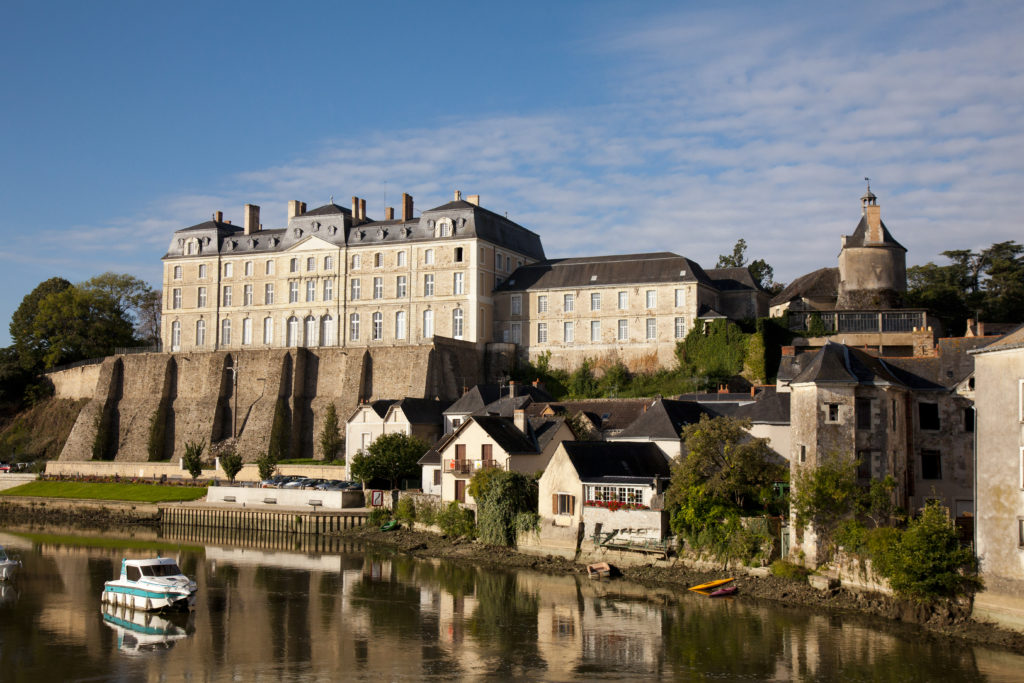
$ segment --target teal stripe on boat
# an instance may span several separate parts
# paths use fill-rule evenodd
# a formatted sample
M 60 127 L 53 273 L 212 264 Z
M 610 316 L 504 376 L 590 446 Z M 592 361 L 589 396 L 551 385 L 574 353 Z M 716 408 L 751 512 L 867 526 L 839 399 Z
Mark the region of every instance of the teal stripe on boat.
M 104 588 L 108 592 L 119 593 L 148 598 L 164 599 L 165 598 L 178 599 L 186 597 L 190 594 L 186 593 L 155 592 L 119 586 L 112 586 Z

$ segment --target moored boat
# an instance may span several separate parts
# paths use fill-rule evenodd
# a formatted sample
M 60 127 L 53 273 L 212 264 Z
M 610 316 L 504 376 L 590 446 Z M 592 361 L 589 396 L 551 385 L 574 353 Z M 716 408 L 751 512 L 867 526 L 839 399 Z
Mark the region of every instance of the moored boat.
M 734 581 L 734 578 L 726 578 L 703 583 L 689 588 L 689 590 L 707 595 L 712 591 Z
M 123 559 L 119 578 L 105 582 L 101 602 L 137 610 L 152 611 L 183 609 L 188 609 L 194 606 L 196 594 L 196 583 L 183 574 L 175 561 L 170 558 L 157 557 L 150 559 Z
M 21 566 L 21 562 L 20 561 L 9 558 L 4 549 L 3 546 L 0 546 L 0 580 L 9 580 L 13 578 L 15 573 Z
M 190 633 L 192 615 L 167 615 L 159 616 L 152 613 L 138 612 L 126 607 L 105 604 L 102 608 L 103 622 L 117 632 L 117 645 L 119 650 L 128 654 L 139 654 L 170 649 L 177 641 L 188 637 Z M 174 623 L 186 618 L 188 622 Z

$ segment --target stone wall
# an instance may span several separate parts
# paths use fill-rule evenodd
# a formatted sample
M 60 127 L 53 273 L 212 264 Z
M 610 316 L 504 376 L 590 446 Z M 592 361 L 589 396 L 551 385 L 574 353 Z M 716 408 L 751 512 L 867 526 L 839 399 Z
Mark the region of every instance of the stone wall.
M 109 357 L 98 367 L 96 389 L 91 400 L 82 411 L 61 454 L 60 461 L 90 461 L 97 452 L 101 459 L 123 462 L 149 462 L 149 442 L 153 421 L 163 421 L 166 442 L 156 461 L 181 458 L 187 441 L 205 442 L 213 451 L 233 444 L 248 463 L 266 452 L 278 400 L 283 398 L 290 420 L 290 457 L 319 457 L 318 435 L 328 403 L 334 403 L 341 418 L 351 413 L 360 400 L 397 399 L 407 396 L 455 400 L 464 387 L 482 381 L 483 351 L 477 344 L 437 338 L 430 344 L 395 347 L 383 346 L 357 350 L 333 347 L 174 354 L 143 354 Z
M 63 398 L 76 400 L 86 398 L 93 399 L 97 388 L 97 383 L 100 377 L 101 363 L 93 363 L 54 372 L 47 373 L 47 377 L 54 384 L 54 398 Z

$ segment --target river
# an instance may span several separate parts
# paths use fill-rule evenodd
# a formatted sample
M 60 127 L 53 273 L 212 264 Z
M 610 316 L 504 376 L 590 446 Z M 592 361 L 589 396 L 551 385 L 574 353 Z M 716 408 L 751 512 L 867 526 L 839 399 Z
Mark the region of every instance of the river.
M 503 571 L 396 555 L 384 549 L 360 548 L 336 540 L 312 543 L 292 537 L 174 538 L 156 531 L 140 531 L 130 539 L 36 529 L 31 532 L 0 532 L 0 543 L 24 562 L 17 579 L 0 587 L 0 681 L 291 681 L 464 679 L 545 680 L 1016 681 L 1024 669 L 1024 657 L 926 634 L 918 629 L 857 616 L 816 613 L 742 598 L 715 600 L 696 595 L 649 589 L 620 580 L 592 581 L 580 576 L 554 576 L 525 571 Z M 174 556 L 199 585 L 197 606 L 191 614 L 163 616 L 102 609 L 99 598 L 104 581 L 114 577 L 122 558 L 154 555 Z

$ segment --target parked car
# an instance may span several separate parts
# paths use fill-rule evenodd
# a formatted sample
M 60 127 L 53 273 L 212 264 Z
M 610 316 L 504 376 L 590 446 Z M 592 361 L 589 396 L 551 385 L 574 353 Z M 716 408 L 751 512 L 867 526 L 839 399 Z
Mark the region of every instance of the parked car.
M 4 473 L 8 473 L 11 471 L 11 467 L 9 464 L 5 463 L 0 463 L 0 472 Z
M 327 491 L 336 490 L 342 490 L 340 487 L 346 483 L 340 480 L 326 480 L 314 486 L 315 490 L 323 490 Z

